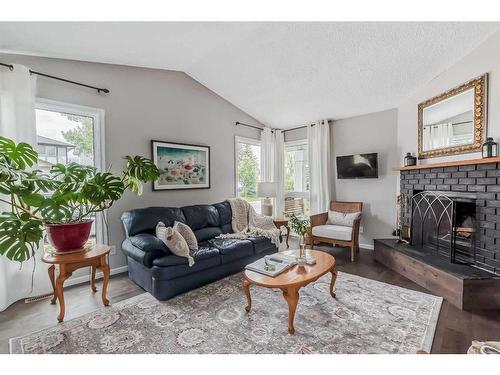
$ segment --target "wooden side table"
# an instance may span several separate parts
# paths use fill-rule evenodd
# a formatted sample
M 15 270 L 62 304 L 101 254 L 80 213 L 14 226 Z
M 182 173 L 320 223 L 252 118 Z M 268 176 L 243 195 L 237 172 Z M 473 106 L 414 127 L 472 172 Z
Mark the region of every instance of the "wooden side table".
M 273 221 L 275 226 L 279 229 L 283 226 L 284 227 L 285 227 L 287 231 L 286 238 L 286 244 L 288 249 L 289 247 L 289 239 L 290 233 L 289 220 L 285 218 L 274 218 Z
M 65 310 L 65 305 L 63 291 L 63 285 L 65 280 L 70 277 L 75 270 L 85 267 L 91 267 L 91 288 L 93 292 L 97 291 L 95 284 L 96 269 L 101 269 L 103 273 L 102 301 L 105 306 L 109 306 L 109 301 L 106 297 L 107 288 L 109 281 L 110 269 L 107 260 L 107 256 L 111 249 L 108 245 L 97 244 L 80 252 L 74 252 L 67 254 L 63 254 L 45 253 L 42 258 L 42 261 L 51 265 L 48 270 L 49 278 L 54 290 L 54 294 L 50 304 L 55 304 L 56 300 L 59 300 L 60 312 L 57 318 L 60 323 L 64 320 Z M 57 265 L 59 270 L 57 278 L 55 270 Z

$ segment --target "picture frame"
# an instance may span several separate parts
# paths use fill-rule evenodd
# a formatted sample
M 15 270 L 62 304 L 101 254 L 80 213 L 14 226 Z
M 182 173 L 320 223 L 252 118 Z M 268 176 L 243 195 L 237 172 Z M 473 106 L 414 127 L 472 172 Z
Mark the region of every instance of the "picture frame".
M 209 189 L 211 185 L 210 154 L 210 146 L 202 145 L 152 140 L 151 145 L 152 159 L 154 163 L 160 170 L 160 175 L 159 179 L 153 182 L 153 191 L 174 190 L 199 189 Z

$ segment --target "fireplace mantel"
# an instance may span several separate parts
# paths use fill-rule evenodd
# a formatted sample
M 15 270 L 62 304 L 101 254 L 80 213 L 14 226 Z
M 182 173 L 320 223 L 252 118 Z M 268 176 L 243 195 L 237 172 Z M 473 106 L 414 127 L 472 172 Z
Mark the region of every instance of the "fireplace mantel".
M 463 160 L 446 162 L 426 164 L 421 164 L 414 166 L 403 166 L 394 168 L 394 170 L 402 171 L 409 170 L 415 170 L 432 168 L 441 167 L 458 166 L 467 165 L 488 164 L 493 163 L 500 163 L 500 157 L 494 157 L 490 158 L 486 158 L 467 160 Z

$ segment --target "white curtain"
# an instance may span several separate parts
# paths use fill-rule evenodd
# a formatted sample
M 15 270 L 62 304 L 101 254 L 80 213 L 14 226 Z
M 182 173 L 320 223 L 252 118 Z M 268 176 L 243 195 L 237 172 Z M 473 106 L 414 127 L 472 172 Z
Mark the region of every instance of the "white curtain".
M 449 123 L 443 123 L 426 127 L 424 129 L 424 150 L 430 150 L 448 147 L 452 146 L 453 136 L 453 125 L 450 121 Z
M 15 64 L 13 71 L 1 69 L 0 74 L 0 135 L 12 139 L 16 142 L 26 142 L 36 147 L 35 101 L 36 81 L 35 75 L 31 75 L 27 67 Z M 48 292 L 51 290 L 47 272 L 47 266 L 41 262 L 41 250 L 38 250 L 35 258 L 23 264 L 21 268 L 19 263 L 11 261 L 0 255 L 0 311 L 6 309 L 9 305 L 18 300 L 29 296 Z M 4 211 L 10 209 L 6 204 L 0 204 L 0 210 Z M 32 288 L 32 279 L 33 265 L 36 260 L 36 266 Z
M 277 192 L 275 200 L 274 209 L 274 215 L 277 217 L 284 217 L 284 208 L 285 190 L 284 181 L 285 177 L 284 148 L 284 135 L 283 131 L 279 130 L 274 130 L 274 147 L 275 145 L 274 156 L 275 159 L 274 164 L 274 180 L 276 183 Z
M 264 127 L 261 133 L 261 181 L 272 182 L 274 179 L 274 158 L 275 142 L 273 133 L 272 129 L 268 127 Z
M 328 120 L 323 120 L 307 126 L 308 149 L 309 153 L 310 185 L 310 208 L 311 214 L 315 214 L 327 211 L 329 207 L 330 197 L 330 134 Z

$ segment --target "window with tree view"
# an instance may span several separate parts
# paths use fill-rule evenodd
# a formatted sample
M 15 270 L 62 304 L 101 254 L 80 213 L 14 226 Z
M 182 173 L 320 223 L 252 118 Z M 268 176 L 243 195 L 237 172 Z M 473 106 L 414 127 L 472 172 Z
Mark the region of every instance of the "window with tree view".
M 239 137 L 236 137 L 236 142 L 235 146 L 236 150 L 236 182 L 237 196 L 250 202 L 257 212 L 260 212 L 261 207 L 260 202 L 260 198 L 257 197 L 257 184 L 260 179 L 260 157 L 261 149 L 260 142 L 256 140 Z
M 298 215 L 309 214 L 309 175 L 308 152 L 308 145 L 306 140 L 301 141 L 285 142 L 285 213 L 289 217 L 292 213 Z
M 100 170 L 102 166 L 102 145 L 99 138 L 101 131 L 101 113 L 96 110 L 64 103 L 41 101 L 37 103 L 36 119 L 38 162 L 38 169 L 47 172 L 56 164 L 62 164 L 66 165 L 73 162 L 81 164 L 94 166 Z M 94 221 L 90 241 L 95 242 L 102 242 L 104 235 L 101 214 L 93 217 Z

